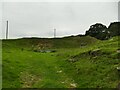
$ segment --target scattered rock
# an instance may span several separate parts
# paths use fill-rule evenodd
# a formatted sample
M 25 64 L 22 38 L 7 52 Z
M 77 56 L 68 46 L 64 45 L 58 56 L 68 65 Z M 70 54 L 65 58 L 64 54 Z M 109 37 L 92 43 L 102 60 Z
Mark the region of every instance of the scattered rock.
M 120 53 L 120 49 L 117 49 L 117 53 Z
M 70 62 L 74 62 L 74 59 L 70 58 L 69 60 Z
M 60 82 L 64 84 L 66 82 Z
M 77 87 L 75 83 L 70 83 L 70 86 L 73 87 Z
M 99 54 L 100 56 L 100 52 L 101 50 L 100 49 L 96 49 L 92 51 L 87 52 L 90 53 L 88 54 L 94 57 L 98 56 Z
M 41 80 L 42 79 L 38 76 L 31 74 L 27 72 L 20 72 L 20 77 L 21 83 L 23 88 L 29 88 L 33 86 L 31 85 L 33 85 Z
M 117 67 L 117 70 L 120 71 L 120 67 Z
M 61 73 L 63 71 L 61 70 L 59 71 L 57 71 L 57 73 Z
M 72 63 L 76 62 L 77 60 L 78 62 L 78 59 L 70 58 L 68 61 Z

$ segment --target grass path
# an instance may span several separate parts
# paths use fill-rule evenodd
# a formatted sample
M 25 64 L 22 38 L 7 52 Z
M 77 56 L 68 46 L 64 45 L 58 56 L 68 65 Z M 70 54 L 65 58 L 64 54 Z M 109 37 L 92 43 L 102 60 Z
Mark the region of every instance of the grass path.
M 25 87 L 29 88 L 36 87 L 49 88 L 72 87 L 76 87 L 76 85 L 74 81 L 63 72 L 62 68 L 58 66 L 60 66 L 58 62 L 59 58 L 58 57 L 57 58 L 55 53 L 38 53 L 29 51 L 13 50 L 14 51 L 5 52 L 3 53 L 3 57 L 7 55 L 7 57 L 5 58 L 3 58 L 3 64 L 9 65 L 8 66 L 4 66 L 3 71 L 4 76 L 3 77 L 3 87 L 5 87 L 7 82 L 8 85 L 9 83 L 8 87 L 21 87 L 25 88 Z M 6 75 L 11 74 L 11 76 L 9 77 Z M 14 76 L 14 81 L 12 81 L 12 79 Z M 5 71 L 7 70 L 8 72 Z M 18 81 L 19 79 L 19 83 Z M 17 63 L 19 64 L 16 64 Z M 9 70 L 11 71 L 8 71 Z M 6 74 L 7 73 L 9 74 Z

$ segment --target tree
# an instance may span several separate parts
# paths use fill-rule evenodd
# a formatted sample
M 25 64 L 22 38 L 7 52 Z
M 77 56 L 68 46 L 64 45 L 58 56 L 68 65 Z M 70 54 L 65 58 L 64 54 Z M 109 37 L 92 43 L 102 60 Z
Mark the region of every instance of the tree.
M 100 23 L 96 23 L 96 24 L 90 26 L 89 30 L 85 32 L 87 33 L 84 35 L 89 35 L 98 39 L 104 40 L 108 38 L 107 35 L 108 34 L 107 27 L 104 25 Z
M 113 22 L 115 23 L 111 23 L 108 28 L 107 30 L 109 33 L 110 38 L 111 37 L 120 35 L 120 22 Z

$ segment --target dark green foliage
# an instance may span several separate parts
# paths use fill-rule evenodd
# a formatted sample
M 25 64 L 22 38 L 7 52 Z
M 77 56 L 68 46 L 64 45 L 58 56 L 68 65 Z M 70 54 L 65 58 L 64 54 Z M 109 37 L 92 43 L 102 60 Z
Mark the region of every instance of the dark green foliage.
M 113 22 L 115 23 L 111 23 L 108 28 L 106 26 L 99 23 L 97 23 L 91 26 L 90 27 L 88 31 L 87 30 L 85 35 L 89 35 L 96 38 L 101 40 L 105 40 L 111 38 L 111 37 L 120 35 L 120 28 L 119 30 L 120 26 L 120 22 Z
M 106 39 L 107 38 L 106 35 L 107 31 L 107 27 L 106 26 L 99 23 L 95 23 L 97 24 L 90 26 L 89 30 L 87 32 L 86 30 L 86 35 L 89 35 L 98 39 Z
M 111 23 L 107 30 L 109 33 L 110 38 L 111 37 L 120 35 L 120 22 L 113 22 L 115 23 Z

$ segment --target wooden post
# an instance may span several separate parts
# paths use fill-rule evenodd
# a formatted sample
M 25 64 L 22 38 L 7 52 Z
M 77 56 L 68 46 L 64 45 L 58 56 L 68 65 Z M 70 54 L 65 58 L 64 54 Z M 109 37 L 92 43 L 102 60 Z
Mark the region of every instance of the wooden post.
M 6 32 L 6 39 L 8 39 L 8 22 L 7 20 Z

